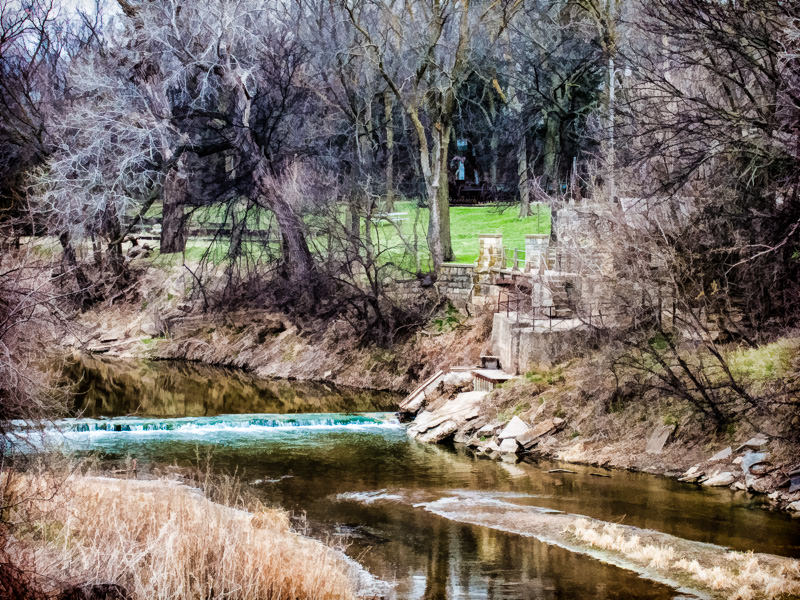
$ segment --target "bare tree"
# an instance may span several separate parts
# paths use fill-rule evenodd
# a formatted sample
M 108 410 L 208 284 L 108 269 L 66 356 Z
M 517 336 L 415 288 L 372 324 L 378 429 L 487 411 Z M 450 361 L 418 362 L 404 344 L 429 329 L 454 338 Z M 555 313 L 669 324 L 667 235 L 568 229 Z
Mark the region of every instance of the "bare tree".
M 745 5 L 666 0 L 644 3 L 636 13 L 636 40 L 625 58 L 634 69 L 620 109 L 622 121 L 618 130 L 626 152 L 618 154 L 629 168 L 630 179 L 641 197 L 669 198 L 683 195 L 698 198 L 692 221 L 696 235 L 677 241 L 685 252 L 705 257 L 704 275 L 737 300 L 754 329 L 792 320 L 797 313 L 797 262 L 792 257 L 799 233 L 800 199 L 796 178 L 796 159 L 782 120 L 779 100 L 790 87 L 788 63 L 783 59 L 785 32 L 799 11 L 794 4 L 770 0 Z
M 360 0 L 353 2 L 343 2 L 342 6 L 354 27 L 361 35 L 365 50 L 412 124 L 415 135 L 421 173 L 424 179 L 430 215 L 428 238 L 435 271 L 444 260 L 451 260 L 453 256 L 450 239 L 448 175 L 448 148 L 453 129 L 453 116 L 460 89 L 470 72 L 470 57 L 473 41 L 481 36 L 495 39 L 506 26 L 513 13 L 513 2 L 472 7 L 468 0 L 437 0 L 432 3 L 411 0 L 397 5 L 377 0 Z

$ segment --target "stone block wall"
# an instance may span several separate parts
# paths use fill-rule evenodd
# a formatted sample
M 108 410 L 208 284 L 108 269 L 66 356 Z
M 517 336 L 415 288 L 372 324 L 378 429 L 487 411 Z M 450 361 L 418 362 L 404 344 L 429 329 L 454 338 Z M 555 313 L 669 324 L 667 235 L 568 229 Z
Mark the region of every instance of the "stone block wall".
M 464 308 L 470 300 L 473 286 L 474 271 L 475 267 L 471 264 L 457 263 L 442 263 L 437 280 L 437 286 L 441 294 L 447 297 L 457 308 Z

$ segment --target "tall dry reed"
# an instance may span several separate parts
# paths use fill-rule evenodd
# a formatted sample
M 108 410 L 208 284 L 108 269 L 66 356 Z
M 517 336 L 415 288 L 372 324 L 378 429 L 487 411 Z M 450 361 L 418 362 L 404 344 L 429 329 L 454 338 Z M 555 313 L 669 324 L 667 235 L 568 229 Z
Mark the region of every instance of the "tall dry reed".
M 782 560 L 777 564 L 768 564 L 766 557 L 748 552 L 729 552 L 718 557 L 716 553 L 712 556 L 680 556 L 680 552 L 670 545 L 645 543 L 638 535 L 628 535 L 623 527 L 610 523 L 600 524 L 581 518 L 570 525 L 570 531 L 576 538 L 595 547 L 617 553 L 638 564 L 674 576 L 683 576 L 712 591 L 715 596 L 735 600 L 771 599 L 800 596 L 800 561 L 789 559 Z
M 252 513 L 213 502 L 197 490 L 168 480 L 138 481 L 79 476 L 70 476 L 63 484 L 63 493 L 47 500 L 44 494 L 25 495 L 36 499 L 19 505 L 13 510 L 28 511 L 28 531 L 19 533 L 26 542 L 40 547 L 38 569 L 65 583 L 114 583 L 123 585 L 134 598 L 145 600 L 221 599 L 254 600 L 352 598 L 353 591 L 347 568 L 336 553 L 319 542 L 298 535 L 291 530 L 286 512 L 260 506 Z M 16 479 L 26 490 L 51 485 L 45 476 L 28 476 Z

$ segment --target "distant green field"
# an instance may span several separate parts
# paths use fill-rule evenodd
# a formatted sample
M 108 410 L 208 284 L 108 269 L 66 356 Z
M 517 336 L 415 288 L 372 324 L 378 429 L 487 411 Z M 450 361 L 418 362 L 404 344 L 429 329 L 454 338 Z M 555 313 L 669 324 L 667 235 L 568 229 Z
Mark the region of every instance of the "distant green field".
M 526 234 L 550 233 L 550 208 L 543 204 L 533 204 L 533 216 L 522 219 L 518 218 L 518 204 L 499 206 L 451 207 L 451 240 L 456 262 L 473 263 L 478 257 L 478 235 L 488 233 L 502 233 L 504 248 L 524 250 Z M 384 251 L 383 259 L 401 263 L 411 269 L 414 262 L 412 257 L 405 255 L 403 239 L 408 244 L 413 244 L 415 232 L 421 268 L 430 267 L 430 257 L 426 242 L 429 213 L 428 208 L 419 208 L 414 200 L 396 201 L 393 212 L 407 214 L 395 216 L 396 222 L 379 221 L 371 233 L 371 238 Z M 225 215 L 220 208 L 197 209 L 190 221 L 196 226 L 213 221 L 224 221 Z M 210 242 L 202 239 L 190 239 L 187 244 L 186 260 L 198 260 L 205 252 Z M 210 257 L 213 263 L 223 261 L 227 250 L 226 240 L 220 239 L 211 250 Z M 321 251 L 325 244 L 324 238 L 317 237 L 311 242 Z M 257 218 L 249 227 L 258 229 L 270 226 L 265 222 L 259 223 Z M 147 216 L 160 216 L 160 206 L 154 206 Z M 178 256 L 162 257 L 168 263 L 174 263 Z
M 550 233 L 550 208 L 543 204 L 533 204 L 533 216 L 523 219 L 518 218 L 519 207 L 515 204 L 508 206 L 450 207 L 451 225 L 451 240 L 456 262 L 471 263 L 477 259 L 478 251 L 478 235 L 488 233 L 503 233 L 503 245 L 508 249 L 525 250 L 525 234 Z M 428 209 L 419 209 L 415 203 L 407 201 L 395 203 L 395 212 L 409 212 L 408 221 L 404 221 L 401 230 L 404 235 L 410 235 L 414 222 L 414 213 L 418 211 L 419 223 L 423 227 L 422 240 L 427 229 L 429 214 Z

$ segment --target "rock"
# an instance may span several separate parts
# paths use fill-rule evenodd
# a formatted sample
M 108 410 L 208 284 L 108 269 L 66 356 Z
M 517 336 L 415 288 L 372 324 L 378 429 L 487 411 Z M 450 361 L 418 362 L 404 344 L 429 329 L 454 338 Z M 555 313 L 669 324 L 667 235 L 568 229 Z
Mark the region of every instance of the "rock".
M 499 445 L 499 452 L 504 453 L 511 453 L 516 454 L 519 450 L 519 445 L 515 439 L 511 438 L 503 439 Z
M 404 414 L 412 415 L 418 413 L 422 407 L 426 399 L 423 394 L 419 394 L 407 402 L 403 404 L 400 408 L 400 412 Z
M 148 320 L 144 320 L 141 325 L 140 329 L 142 333 L 151 337 L 158 337 L 161 333 L 156 325 L 153 321 Z
M 503 429 L 499 435 L 499 439 L 504 440 L 510 438 L 517 438 L 527 433 L 531 429 L 528 425 L 518 417 L 514 416 Z
M 491 441 L 482 447 L 484 453 L 500 453 L 500 448 L 495 440 L 491 440 Z
M 739 457 L 734 458 L 732 462 L 734 464 L 738 465 L 742 463 L 743 457 L 741 456 L 737 456 Z
M 796 474 L 791 476 L 789 481 L 790 485 L 789 489 L 789 493 L 793 493 L 800 490 L 800 474 Z
M 800 500 L 791 503 L 787 505 L 786 509 L 790 511 L 796 512 L 800 512 Z
M 741 459 L 741 464 L 743 472 L 746 474 L 751 472 L 751 468 L 756 465 L 765 461 L 770 454 L 766 452 L 758 452 L 748 451 Z
M 548 419 L 537 424 L 532 427 L 524 434 L 516 438 L 519 444 L 528 450 L 537 444 L 540 440 L 544 436 L 558 431 L 563 428 L 565 423 L 564 419 L 557 418 Z
M 771 463 L 767 462 L 760 462 L 755 464 L 750 467 L 750 472 L 755 475 L 760 476 L 765 475 L 775 470 L 775 467 Z
M 579 441 L 556 454 L 558 459 L 566 462 L 578 462 L 583 458 L 585 450 L 585 441 Z
M 727 486 L 734 482 L 736 478 L 731 472 L 725 471 L 708 478 L 702 484 L 703 486 L 712 487 L 718 487 Z
M 492 436 L 500 426 L 499 424 L 495 423 L 489 423 L 479 428 L 476 432 L 476 435 L 480 437 L 485 436 Z
M 561 473 L 572 474 L 576 474 L 577 472 L 573 470 L 561 468 L 555 468 L 557 469 L 552 469 L 548 470 L 548 473 Z
M 658 427 L 653 431 L 647 441 L 646 448 L 646 453 L 651 454 L 661 454 L 665 445 L 668 442 L 674 431 L 676 426 L 674 425 L 666 425 Z
M 755 449 L 759 448 L 767 444 L 769 440 L 762 434 L 760 434 L 752 438 L 751 438 L 738 447 L 736 450 L 737 453 L 746 448 L 750 448 Z
M 445 385 L 452 386 L 461 387 L 471 383 L 473 380 L 473 374 L 469 371 L 452 371 L 444 375 L 442 381 Z
M 428 438 L 423 439 L 422 434 L 432 429 L 437 428 L 448 422 L 452 422 L 456 426 L 452 433 L 470 420 L 476 418 L 480 415 L 480 403 L 488 392 L 463 392 L 434 411 L 425 410 L 415 418 L 408 430 L 409 435 L 426 442 Z M 438 437 L 438 435 L 433 435 L 429 437 Z
M 732 455 L 732 451 L 731 447 L 727 447 L 713 455 L 712 457 L 707 460 L 710 462 L 715 462 L 724 460 L 728 458 Z
M 767 495 L 770 500 L 776 500 L 778 499 L 780 494 L 779 493 L 778 491 L 775 491 Z
M 731 486 L 731 488 L 737 491 L 745 491 L 748 487 L 743 483 L 739 481 L 735 481 Z
M 426 431 L 425 433 L 418 435 L 417 439 L 422 442 L 431 443 L 438 443 L 445 440 L 454 434 L 458 430 L 458 426 L 454 421 L 448 420 Z
M 471 432 L 464 429 L 459 429 L 455 434 L 453 440 L 455 443 L 462 444 L 466 444 L 468 445 L 472 438 Z
M 699 469 L 699 465 L 695 465 L 691 467 L 680 477 L 678 479 L 683 482 L 695 482 L 705 474 Z
M 752 474 L 745 475 L 745 482 L 749 490 L 759 493 L 767 493 L 771 487 L 770 478 L 759 477 Z

